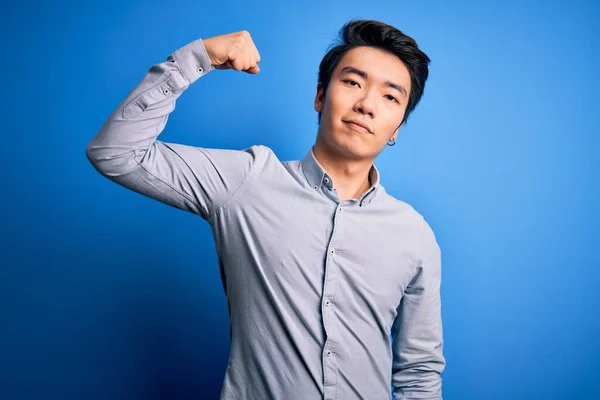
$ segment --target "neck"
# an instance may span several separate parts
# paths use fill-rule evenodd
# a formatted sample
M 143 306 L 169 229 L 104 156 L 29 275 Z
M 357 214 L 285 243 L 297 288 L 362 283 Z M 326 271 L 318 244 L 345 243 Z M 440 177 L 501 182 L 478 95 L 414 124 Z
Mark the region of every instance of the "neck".
M 317 161 L 321 165 L 331 178 L 334 184 L 340 202 L 349 199 L 357 199 L 371 187 L 372 183 L 369 178 L 371 168 L 373 164 L 373 160 L 362 160 L 350 159 L 330 151 L 318 140 L 313 148 L 313 152 Z

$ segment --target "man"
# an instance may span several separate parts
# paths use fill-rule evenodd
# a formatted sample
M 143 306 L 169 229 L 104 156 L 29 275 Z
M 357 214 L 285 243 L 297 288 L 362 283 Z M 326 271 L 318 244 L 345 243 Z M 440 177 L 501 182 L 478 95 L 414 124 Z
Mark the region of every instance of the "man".
M 444 366 L 440 297 L 441 251 L 426 220 L 410 206 L 386 193 L 373 162 L 386 145 L 393 145 L 400 128 L 421 97 L 428 74 L 429 58 L 419 49 L 413 39 L 381 21 L 356 21 L 346 24 L 342 30 L 342 43 L 329 51 L 321 62 L 314 106 L 320 118 L 316 142 L 302 160 L 281 162 L 269 148 L 255 145 L 242 151 L 193 147 L 157 140 L 178 97 L 194 82 L 212 70 L 228 68 L 258 74 L 260 55 L 247 31 L 193 41 L 149 69 L 144 78 L 113 113 L 88 146 L 87 155 L 94 167 L 107 178 L 132 190 L 202 217 L 212 226 L 230 318 L 231 350 L 220 399 L 389 399 L 393 395 L 398 399 L 441 399 L 441 376 Z

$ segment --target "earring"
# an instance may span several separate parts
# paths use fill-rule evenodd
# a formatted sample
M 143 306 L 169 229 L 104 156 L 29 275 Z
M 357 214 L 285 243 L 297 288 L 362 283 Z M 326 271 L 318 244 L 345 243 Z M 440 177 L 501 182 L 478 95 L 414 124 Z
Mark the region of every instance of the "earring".
M 390 147 L 395 145 L 396 143 L 396 141 L 394 140 L 390 140 L 392 141 L 388 141 L 387 145 L 390 146 Z

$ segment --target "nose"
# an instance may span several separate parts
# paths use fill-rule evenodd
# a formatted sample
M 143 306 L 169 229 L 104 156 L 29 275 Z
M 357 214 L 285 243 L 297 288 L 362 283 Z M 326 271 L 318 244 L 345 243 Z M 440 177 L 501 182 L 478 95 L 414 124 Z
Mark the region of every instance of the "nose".
M 372 91 L 365 91 L 363 96 L 356 102 L 353 108 L 354 111 L 359 113 L 369 115 L 372 119 L 375 115 L 375 109 Z

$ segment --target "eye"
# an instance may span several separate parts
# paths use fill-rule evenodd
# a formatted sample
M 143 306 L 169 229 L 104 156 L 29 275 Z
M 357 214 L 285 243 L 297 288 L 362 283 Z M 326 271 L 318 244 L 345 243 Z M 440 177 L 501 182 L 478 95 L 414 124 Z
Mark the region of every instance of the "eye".
M 396 102 L 399 103 L 399 101 L 394 96 L 390 95 L 389 95 L 384 96 L 388 99 Z
M 348 84 L 352 86 L 356 86 L 360 87 L 360 85 L 356 81 L 349 79 L 345 80 L 343 80 L 343 82 Z

